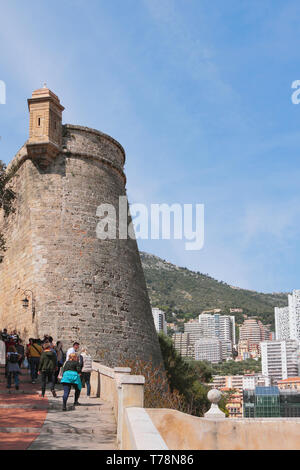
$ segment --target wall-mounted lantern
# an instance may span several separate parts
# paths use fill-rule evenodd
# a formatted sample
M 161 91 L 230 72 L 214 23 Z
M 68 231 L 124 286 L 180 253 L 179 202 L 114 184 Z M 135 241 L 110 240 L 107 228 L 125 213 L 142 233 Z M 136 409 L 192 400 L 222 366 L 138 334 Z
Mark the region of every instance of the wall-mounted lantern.
M 22 298 L 22 303 L 24 308 L 28 308 L 29 304 L 29 301 L 27 297 L 26 296 L 23 300 Z
M 25 290 L 22 295 L 26 296 L 22 299 L 22 302 L 23 308 L 27 309 L 29 306 L 29 301 L 28 292 L 30 297 L 31 296 L 32 315 L 32 322 L 34 321 L 35 315 L 35 303 L 33 293 L 31 290 Z

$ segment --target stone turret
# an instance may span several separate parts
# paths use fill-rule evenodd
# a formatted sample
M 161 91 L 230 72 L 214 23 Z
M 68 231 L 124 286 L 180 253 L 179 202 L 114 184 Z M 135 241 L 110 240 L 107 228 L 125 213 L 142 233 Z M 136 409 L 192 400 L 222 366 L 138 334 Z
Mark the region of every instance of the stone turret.
M 9 166 L 14 172 L 10 182 L 17 194 L 15 212 L 7 218 L 0 218 L 0 228 L 6 236 L 7 250 L 0 266 L 0 326 L 18 330 L 24 339 L 51 334 L 55 340 L 62 340 L 65 350 L 75 340 L 87 348 L 95 359 L 112 366 L 120 364 L 120 358 L 137 358 L 148 360 L 152 357 L 155 365 L 162 361 L 136 240 L 132 239 L 98 239 L 96 233 L 98 221 L 97 208 L 104 203 L 113 205 L 118 213 L 119 197 L 126 197 L 124 166 L 125 152 L 121 145 L 111 137 L 99 131 L 80 126 L 61 125 L 62 107 L 57 96 L 45 87 L 35 92 L 29 100 L 30 120 L 29 139 L 17 154 Z M 28 292 L 29 307 L 23 307 L 24 292 Z M 128 214 L 128 224 L 132 221 Z
M 27 145 L 27 152 L 29 157 L 33 160 L 37 160 L 40 166 L 46 166 L 57 156 L 61 149 L 62 139 L 62 113 L 64 108 L 60 103 L 59 98 L 50 90 L 45 87 L 37 90 L 32 93 L 32 97 L 28 101 L 28 106 L 30 115 L 29 134 L 29 139 Z

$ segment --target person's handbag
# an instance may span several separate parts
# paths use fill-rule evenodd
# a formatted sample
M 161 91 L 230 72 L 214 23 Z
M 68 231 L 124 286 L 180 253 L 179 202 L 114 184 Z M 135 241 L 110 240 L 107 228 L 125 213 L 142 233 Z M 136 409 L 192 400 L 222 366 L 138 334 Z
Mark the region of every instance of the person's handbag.
M 60 368 L 59 374 L 58 375 L 58 379 L 61 380 L 63 376 L 63 369 L 65 365 L 65 362 Z
M 23 366 L 24 368 L 28 368 L 29 366 L 28 360 L 26 357 L 23 362 Z

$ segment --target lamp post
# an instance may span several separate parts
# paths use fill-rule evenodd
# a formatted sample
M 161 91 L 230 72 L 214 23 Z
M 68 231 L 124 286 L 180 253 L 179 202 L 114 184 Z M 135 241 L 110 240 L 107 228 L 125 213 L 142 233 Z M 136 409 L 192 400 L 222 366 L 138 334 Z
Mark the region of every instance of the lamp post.
M 32 290 L 31 290 L 27 289 L 29 290 L 24 290 L 22 295 L 26 296 L 22 299 L 22 302 L 23 308 L 27 309 L 29 306 L 29 300 L 27 292 L 31 294 L 32 315 L 32 322 L 34 322 L 35 316 L 35 305 L 34 296 Z

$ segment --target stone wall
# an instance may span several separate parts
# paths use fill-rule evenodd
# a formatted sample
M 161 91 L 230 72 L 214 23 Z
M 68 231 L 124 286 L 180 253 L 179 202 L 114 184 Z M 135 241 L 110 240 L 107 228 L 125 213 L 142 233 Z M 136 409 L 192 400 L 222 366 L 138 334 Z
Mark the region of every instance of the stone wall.
M 168 409 L 148 409 L 146 410 L 155 426 L 167 445 L 168 449 L 175 450 L 300 450 L 300 422 L 299 418 L 265 418 L 255 419 L 251 418 L 245 419 L 221 419 L 215 420 L 197 417 L 182 413 L 176 410 Z
M 2 222 L 6 235 L 8 249 L 0 266 L 0 327 L 15 328 L 20 331 L 22 337 L 52 335 L 55 340 L 62 340 L 66 349 L 75 339 L 88 348 L 94 358 L 110 366 L 120 365 L 119 357 L 137 357 L 147 360 L 151 357 L 156 364 L 162 360 L 136 241 L 131 239 L 121 240 L 99 240 L 96 236 L 96 227 L 99 219 L 96 215 L 97 207 L 103 203 L 112 203 L 117 210 L 120 196 L 126 196 L 124 168 L 125 153 L 119 143 L 102 133 L 85 127 L 66 125 L 63 129 L 62 152 L 45 168 L 40 168 L 38 164 L 28 158 L 25 145 L 11 165 L 19 167 L 11 180 L 17 193 L 16 212 Z M 21 305 L 22 294 L 25 289 L 32 289 L 35 299 L 35 315 L 33 319 L 31 305 L 26 309 Z
M 32 229 L 31 212 L 30 208 L 32 204 L 31 179 L 31 173 L 30 162 L 26 160 L 13 179 L 13 188 L 18 194 L 18 199 L 16 202 L 16 213 L 5 219 L 1 213 L 0 225 L 5 227 L 5 234 L 9 249 L 5 254 L 3 262 L 0 265 L 0 328 L 17 329 L 21 332 L 23 337 L 33 336 L 37 335 L 37 325 L 33 320 L 31 300 L 28 309 L 24 309 L 21 302 L 24 297 L 23 290 L 29 287 L 35 291 L 36 281 L 34 274 L 34 257 L 32 241 Z

